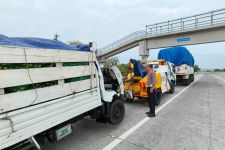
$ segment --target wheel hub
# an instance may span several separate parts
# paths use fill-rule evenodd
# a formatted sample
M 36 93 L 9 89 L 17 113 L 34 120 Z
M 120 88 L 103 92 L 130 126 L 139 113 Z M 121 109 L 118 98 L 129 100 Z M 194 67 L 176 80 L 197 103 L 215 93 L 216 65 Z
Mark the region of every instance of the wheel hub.
M 115 117 L 119 117 L 121 114 L 121 110 L 120 106 L 117 105 L 114 110 L 114 113 L 113 113 Z

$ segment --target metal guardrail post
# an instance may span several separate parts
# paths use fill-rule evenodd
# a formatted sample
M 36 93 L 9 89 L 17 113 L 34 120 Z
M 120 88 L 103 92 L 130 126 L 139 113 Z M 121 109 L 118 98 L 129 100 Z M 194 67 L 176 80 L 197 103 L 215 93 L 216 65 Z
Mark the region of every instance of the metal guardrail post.
M 211 25 L 213 25 L 213 19 L 214 17 L 213 16 L 214 14 L 212 10 L 211 15 Z
M 181 29 L 184 29 L 184 21 L 182 21 L 182 24 L 183 28 Z
M 168 21 L 168 34 L 170 31 L 170 21 Z
M 195 19 L 195 28 L 199 27 L 198 26 L 198 18 L 196 14 Z
M 181 25 L 181 31 L 183 28 L 183 19 L 181 17 L 180 21 Z

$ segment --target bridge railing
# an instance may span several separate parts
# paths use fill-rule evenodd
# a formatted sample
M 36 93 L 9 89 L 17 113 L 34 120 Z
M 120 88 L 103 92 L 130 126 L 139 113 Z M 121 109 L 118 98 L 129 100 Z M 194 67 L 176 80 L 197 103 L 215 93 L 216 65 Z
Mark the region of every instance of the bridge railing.
M 105 54 L 109 52 L 117 47 L 120 47 L 130 43 L 136 40 L 143 39 L 141 38 L 148 37 L 166 34 L 174 32 L 179 32 L 184 30 L 201 28 L 204 27 L 210 26 L 221 23 L 225 23 L 225 9 L 221 9 L 219 10 L 213 11 L 196 15 L 178 19 L 168 21 L 149 25 L 146 26 L 146 30 L 142 30 L 134 32 L 110 44 L 98 50 L 97 55 L 100 56 Z
M 116 47 L 124 44 L 131 41 L 136 39 L 138 38 L 142 38 L 146 36 L 146 31 L 144 30 L 139 30 L 141 31 L 137 31 L 130 34 L 110 44 L 98 50 L 98 54 L 96 55 L 100 55 L 106 53 L 112 49 Z
M 149 36 L 171 33 L 171 32 L 175 32 L 189 29 L 193 29 L 198 28 L 205 27 L 225 22 L 225 9 L 222 9 L 218 10 L 205 13 L 187 17 L 178 19 L 172 20 L 165 22 L 158 23 L 149 25 L 146 26 L 146 31 L 148 35 Z

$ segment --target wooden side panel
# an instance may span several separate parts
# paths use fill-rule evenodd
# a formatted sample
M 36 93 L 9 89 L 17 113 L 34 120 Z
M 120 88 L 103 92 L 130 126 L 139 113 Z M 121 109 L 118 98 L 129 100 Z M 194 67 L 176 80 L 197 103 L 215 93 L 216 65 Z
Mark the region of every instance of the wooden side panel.
M 93 62 L 96 58 L 95 54 L 91 52 L 72 51 L 64 50 L 41 49 L 33 48 L 10 47 L 8 46 L 0 46 L 0 63 L 10 63 L 8 64 L 17 63 L 55 63 L 56 67 L 37 68 L 21 69 L 16 69 L 0 70 L 0 113 L 2 113 L 20 108 L 25 107 L 55 99 L 87 90 L 97 87 L 97 78 L 92 77 L 97 74 L 95 66 Z M 5 93 L 5 88 L 31 84 L 35 83 L 39 83 L 53 81 L 58 80 L 58 85 L 51 86 L 18 92 L 10 93 Z M 65 79 L 78 77 L 91 75 L 91 79 L 82 80 L 80 81 L 65 83 Z M 89 65 L 77 66 L 63 66 L 63 62 L 90 62 Z
M 43 68 L 39 68 L 29 69 L 29 71 L 26 69 L 21 69 L 5 70 L 1 70 L 0 77 L 0 88 L 10 87 L 15 86 L 28 84 L 44 82 L 56 80 L 61 80 L 61 79 L 77 77 L 82 76 L 90 75 L 91 71 L 90 68 L 91 70 L 90 66 L 74 66 L 70 67 L 57 67 Z M 95 68 L 92 68 L 92 73 L 95 74 Z
M 37 106 L 33 106 L 28 108 L 24 108 L 23 110 L 14 111 L 10 113 L 7 113 L 7 118 L 1 119 L 0 124 L 0 149 L 3 149 L 26 139 L 32 136 L 42 132 L 59 124 L 75 117 L 79 115 L 97 107 L 101 105 L 100 94 L 96 88 L 93 92 L 89 91 L 86 91 L 78 94 L 73 97 L 69 97 L 60 99 L 58 99 L 54 102 L 48 102 L 41 104 Z M 13 126 L 14 132 L 11 131 Z
M 95 61 L 96 59 L 95 53 L 89 52 L 74 51 L 62 50 L 43 49 L 31 48 L 10 47 L 8 47 L 0 46 L 0 63 L 34 63 L 61 62 L 82 62 L 86 61 L 87 62 L 91 61 Z
M 28 106 L 43 102 L 57 98 L 72 94 L 90 89 L 91 89 L 91 82 L 90 79 L 86 79 L 88 80 L 85 80 L 74 82 L 69 83 L 61 85 L 52 86 L 43 88 L 36 89 L 36 92 L 35 90 L 31 90 L 20 92 L 12 93 L 10 94 L 0 95 L 0 113 Z M 93 86 L 92 87 L 95 88 L 97 87 L 97 80 L 95 77 L 92 82 Z

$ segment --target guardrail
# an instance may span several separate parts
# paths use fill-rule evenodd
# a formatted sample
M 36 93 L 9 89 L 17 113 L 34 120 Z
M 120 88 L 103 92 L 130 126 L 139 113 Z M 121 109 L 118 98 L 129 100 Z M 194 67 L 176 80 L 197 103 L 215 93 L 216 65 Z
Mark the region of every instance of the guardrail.
M 166 34 L 174 32 L 177 32 L 190 29 L 196 29 L 198 28 L 210 26 L 221 23 L 225 23 L 225 9 L 219 9 L 221 10 L 217 10 L 192 16 L 187 17 L 168 21 L 149 25 L 147 25 L 145 30 L 142 30 L 134 32 L 110 44 L 100 49 L 99 50 L 97 55 L 100 56 L 109 52 L 115 48 L 118 47 L 123 46 L 132 42 L 136 40 L 148 37 Z

